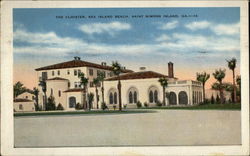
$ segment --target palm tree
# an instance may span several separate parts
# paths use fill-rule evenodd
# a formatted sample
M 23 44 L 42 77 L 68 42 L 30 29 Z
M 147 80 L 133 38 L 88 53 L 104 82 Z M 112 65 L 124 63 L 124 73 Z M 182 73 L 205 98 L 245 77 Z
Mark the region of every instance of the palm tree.
M 101 86 L 102 98 L 102 105 L 104 102 L 104 82 L 103 84 L 105 77 L 105 73 L 103 72 L 99 72 L 97 76 L 98 76 L 99 81 L 101 82 Z
M 93 83 L 95 87 L 96 96 L 96 100 L 97 104 L 96 102 L 97 106 L 97 109 L 99 109 L 98 102 L 99 104 L 99 97 L 98 92 L 98 88 L 97 88 L 100 83 L 100 79 L 98 77 L 93 79 Z
M 33 91 L 33 93 L 35 96 L 35 102 L 36 100 L 35 104 L 36 102 L 36 106 L 37 110 L 36 108 L 37 111 L 39 107 L 38 102 L 38 98 L 39 92 L 38 88 L 34 87 L 32 93 Z
M 40 81 L 39 84 L 39 86 L 43 87 L 42 88 L 42 90 L 44 94 L 43 106 L 43 110 L 46 110 L 47 106 L 47 94 L 46 93 L 47 89 L 46 85 L 46 81 L 42 80 L 44 81 Z
M 236 90 L 235 79 L 235 75 L 236 61 L 238 61 L 234 58 L 230 59 L 232 60 L 227 60 L 228 64 L 228 67 L 231 71 L 232 69 L 233 75 L 233 85 L 234 89 L 233 87 L 234 91 L 233 89 L 233 96 L 234 94 L 233 98 L 234 96 L 233 101 L 235 104 L 236 100 Z
M 223 104 L 224 102 L 224 100 L 223 87 L 222 80 L 224 79 L 226 70 L 224 69 L 225 70 L 219 69 L 220 70 L 215 70 L 215 72 L 213 74 L 214 78 L 219 82 L 219 86 L 217 87 L 219 87 L 220 95 L 220 103 Z
M 121 102 L 122 104 L 121 100 L 122 102 L 121 97 L 121 85 L 120 76 L 119 76 L 121 72 L 122 68 L 121 70 L 121 65 L 116 61 L 114 62 L 112 62 L 112 68 L 113 72 L 118 78 L 118 85 L 117 86 L 119 94 L 119 108 L 120 112 L 122 109 L 122 105 Z
M 196 80 L 197 78 L 197 81 L 201 82 L 203 86 L 203 102 L 205 102 L 205 85 L 206 81 L 210 78 L 210 74 L 208 74 L 205 72 L 201 73 L 197 73 Z
M 163 89 L 163 105 L 166 106 L 166 98 L 165 100 L 166 97 L 165 90 L 168 85 L 168 81 L 165 77 L 161 77 L 158 81 L 162 87 Z
M 19 81 L 15 83 L 13 87 L 13 92 L 14 96 L 13 94 L 14 98 L 14 99 L 19 95 L 25 92 L 26 91 L 27 91 L 26 87 L 24 87 L 24 85 Z
M 86 96 L 87 90 L 88 78 L 86 78 L 84 73 L 83 72 L 79 72 L 81 73 L 78 73 L 78 78 L 80 78 L 80 85 L 83 86 L 83 103 L 82 101 L 83 105 L 83 109 L 88 109 Z
M 239 88 L 238 89 L 238 93 L 239 99 L 240 101 L 241 93 L 241 76 L 239 76 L 241 75 L 237 76 L 236 81 Z

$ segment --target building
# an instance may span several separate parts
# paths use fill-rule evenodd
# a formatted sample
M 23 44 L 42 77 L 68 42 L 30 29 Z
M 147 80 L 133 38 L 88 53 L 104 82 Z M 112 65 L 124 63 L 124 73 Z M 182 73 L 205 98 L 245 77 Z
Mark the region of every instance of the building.
M 30 112 L 35 111 L 35 96 L 32 94 L 28 92 L 25 92 L 17 96 L 14 100 L 14 111 L 17 112 Z
M 46 82 L 46 88 L 39 86 L 39 105 L 44 106 L 45 97 L 54 96 L 56 105 L 61 104 L 65 110 L 74 110 L 77 103 L 82 103 L 83 99 L 82 88 L 80 85 L 80 80 L 78 77 L 78 72 L 83 72 L 89 81 L 86 92 L 95 94 L 95 88 L 93 84 L 93 79 L 96 78 L 99 72 L 104 72 L 106 78 L 104 82 L 104 100 L 108 107 L 112 107 L 118 103 L 118 91 L 117 89 L 118 77 L 114 76 L 111 66 L 106 65 L 106 63 L 97 64 L 83 61 L 78 57 L 75 57 L 74 60 L 57 64 L 47 66 L 36 69 L 39 81 Z M 172 62 L 168 62 L 168 76 L 152 71 L 146 71 L 142 68 L 143 71 L 136 72 L 123 68 L 120 77 L 122 88 L 121 87 L 122 104 L 130 108 L 136 107 L 136 104 L 139 100 L 142 104 L 146 103 L 150 106 L 156 106 L 157 101 L 163 101 L 163 90 L 158 81 L 159 78 L 164 77 L 168 80 L 168 87 L 166 88 L 167 98 L 166 96 L 167 105 L 171 106 L 172 105 L 194 105 L 202 102 L 202 85 L 200 82 L 189 80 L 178 80 L 178 78 L 174 77 L 174 67 Z M 99 102 L 97 107 L 96 98 L 94 100 L 92 108 L 100 108 L 101 102 L 101 88 L 99 84 L 98 88 Z

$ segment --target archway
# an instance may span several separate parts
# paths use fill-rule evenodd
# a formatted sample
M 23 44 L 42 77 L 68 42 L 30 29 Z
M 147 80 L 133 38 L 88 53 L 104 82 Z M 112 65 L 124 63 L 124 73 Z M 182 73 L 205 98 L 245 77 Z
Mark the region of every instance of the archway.
M 172 105 L 176 105 L 177 103 L 177 98 L 175 92 L 170 92 L 169 95 L 169 104 Z
M 181 93 L 180 91 L 178 95 L 179 99 L 179 104 L 186 105 L 188 104 L 188 100 L 187 93 L 185 91 L 181 91 Z
M 75 108 L 76 102 L 76 98 L 72 96 L 73 97 L 69 97 L 69 108 Z

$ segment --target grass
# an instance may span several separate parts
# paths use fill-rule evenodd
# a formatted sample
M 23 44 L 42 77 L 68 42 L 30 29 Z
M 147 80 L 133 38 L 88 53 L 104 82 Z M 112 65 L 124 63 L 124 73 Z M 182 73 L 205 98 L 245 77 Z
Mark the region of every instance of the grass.
M 241 110 L 241 104 L 239 103 L 234 103 L 236 104 L 231 103 L 229 104 L 207 104 L 192 106 L 179 106 L 163 107 L 156 107 L 140 108 L 143 109 L 168 109 L 185 110 Z
M 100 114 L 124 114 L 141 113 L 152 113 L 156 111 L 146 110 L 121 110 L 123 111 L 115 110 L 92 110 L 90 111 L 51 111 L 29 112 L 15 112 L 14 115 L 15 117 L 22 116 L 40 116 L 57 115 L 83 115 Z

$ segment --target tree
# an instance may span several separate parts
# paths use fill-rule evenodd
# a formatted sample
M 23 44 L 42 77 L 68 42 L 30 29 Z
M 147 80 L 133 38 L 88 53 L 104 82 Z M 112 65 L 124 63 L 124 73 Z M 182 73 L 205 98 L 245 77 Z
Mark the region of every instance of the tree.
M 165 90 L 168 85 L 168 81 L 165 77 L 161 77 L 158 81 L 162 87 L 163 89 L 163 106 L 166 106 L 166 95 Z
M 100 83 L 100 79 L 97 77 L 98 78 L 94 78 L 93 81 L 94 87 L 95 85 L 96 99 L 97 109 L 99 109 L 99 104 L 98 106 L 99 101 L 98 88 L 97 88 Z
M 105 77 L 105 73 L 103 72 L 99 72 L 97 76 L 98 76 L 99 81 L 101 82 L 101 86 L 102 98 L 102 104 L 106 103 L 104 101 L 104 82 L 103 84 Z
M 239 100 L 240 100 L 241 94 L 241 76 L 239 76 L 241 75 L 237 76 L 236 80 L 238 87 L 237 96 L 239 96 Z
M 214 104 L 215 102 L 215 100 L 213 95 L 212 93 L 211 100 L 211 104 Z
M 233 97 L 235 96 L 234 93 L 234 85 L 230 83 L 223 83 L 223 87 L 226 91 L 230 92 L 231 96 L 231 99 L 235 99 L 237 97 Z
M 27 88 L 26 90 L 26 86 L 25 88 L 24 85 L 19 81 L 15 83 L 13 87 L 13 91 L 14 95 L 13 94 L 14 98 L 14 99 L 19 95 L 25 92 L 26 92 Z
M 219 86 L 217 87 L 219 87 L 220 97 L 220 103 L 223 104 L 224 102 L 224 96 L 223 89 L 222 80 L 224 79 L 226 70 L 224 69 L 225 70 L 219 69 L 217 71 L 216 69 L 214 73 L 213 74 L 214 78 L 219 82 Z
M 88 96 L 88 105 L 89 111 L 92 107 L 92 106 L 94 98 L 94 94 L 93 93 L 89 93 Z
M 216 98 L 216 102 L 217 104 L 220 103 L 220 98 L 218 94 L 217 94 Z
M 232 99 L 235 104 L 236 100 L 236 92 L 235 77 L 235 72 L 236 64 L 237 60 L 235 58 L 231 58 L 233 59 L 227 60 L 228 64 L 228 67 L 231 71 L 232 69 L 233 75 L 233 97 L 235 98 Z
M 206 81 L 210 78 L 210 74 L 208 74 L 205 72 L 201 73 L 197 73 L 196 80 L 197 78 L 197 81 L 201 82 L 203 86 L 203 102 L 205 102 L 205 85 Z
M 38 88 L 34 87 L 32 92 L 35 96 L 35 104 L 36 102 L 35 107 L 37 111 L 39 109 L 38 98 L 39 92 Z
M 46 110 L 47 104 L 47 94 L 46 93 L 47 89 L 46 85 L 46 81 L 42 80 L 44 81 L 40 81 L 39 84 L 39 86 L 43 87 L 42 88 L 42 90 L 44 94 L 43 106 L 43 110 Z
M 120 75 L 122 68 L 121 70 L 121 65 L 116 61 L 112 63 L 112 68 L 113 72 L 118 78 L 118 85 L 117 85 L 119 96 L 119 110 L 121 111 L 122 110 L 122 106 L 121 93 L 121 86 Z
M 88 109 L 86 96 L 87 90 L 88 78 L 86 78 L 84 73 L 83 72 L 79 72 L 81 73 L 78 73 L 78 78 L 80 78 L 80 85 L 83 86 L 83 109 Z

